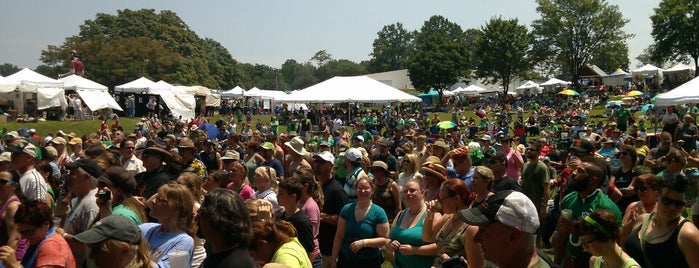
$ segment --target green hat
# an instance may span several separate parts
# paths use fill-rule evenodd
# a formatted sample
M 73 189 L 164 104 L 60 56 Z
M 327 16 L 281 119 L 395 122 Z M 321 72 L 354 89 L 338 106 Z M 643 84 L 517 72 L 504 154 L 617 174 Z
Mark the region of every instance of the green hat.
M 269 142 L 265 142 L 261 147 L 264 149 L 270 150 L 274 150 L 276 147 L 273 143 Z

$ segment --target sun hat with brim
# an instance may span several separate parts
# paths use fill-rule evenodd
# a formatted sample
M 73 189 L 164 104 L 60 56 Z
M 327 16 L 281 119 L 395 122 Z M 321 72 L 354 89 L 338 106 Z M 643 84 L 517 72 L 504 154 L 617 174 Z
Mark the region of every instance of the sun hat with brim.
M 538 214 L 536 208 L 530 199 L 525 195 L 517 191 L 505 190 L 496 193 L 488 198 L 480 205 L 468 209 L 460 210 L 458 213 L 462 220 L 468 224 L 479 226 L 485 226 L 491 223 L 499 222 L 509 226 L 518 228 L 524 232 L 533 234 L 537 233 L 539 226 Z
M 230 150 L 232 151 L 226 151 L 222 157 L 219 159 L 224 160 L 240 160 L 240 154 L 236 151 Z
M 260 147 L 263 149 L 268 150 L 275 150 L 276 148 L 276 147 L 273 143 L 269 142 L 267 142 L 263 143 Z
M 24 153 L 29 155 L 35 158 L 37 158 L 38 154 L 34 145 L 28 141 L 24 139 L 18 139 L 13 142 L 10 146 L 8 146 L 7 150 L 13 153 Z
M 447 171 L 445 167 L 440 164 L 431 162 L 425 162 L 421 167 L 421 171 L 431 174 L 437 177 L 442 181 L 446 181 L 448 179 L 447 175 Z
M 99 178 L 104 172 L 104 171 L 97 163 L 97 162 L 91 159 L 79 159 L 79 160 L 65 164 L 65 167 L 70 170 L 73 169 L 80 168 L 94 178 Z
M 138 244 L 142 236 L 139 226 L 133 220 L 121 215 L 110 215 L 97 222 L 92 228 L 88 230 L 73 236 L 74 239 L 85 244 L 96 244 L 108 239 L 112 239 L 127 242 L 131 244 Z
M 372 172 L 373 173 L 375 172 L 373 171 L 379 170 L 384 172 L 387 174 L 391 173 L 390 172 L 388 169 L 388 165 L 383 161 L 374 161 L 371 166 L 370 169 Z
M 84 143 L 83 142 L 81 138 L 72 138 L 68 143 L 68 144 L 72 145 L 76 145 Z
M 134 194 L 137 187 L 137 183 L 132 173 L 122 167 L 115 166 L 107 169 L 97 180 L 102 183 L 108 186 L 112 186 L 122 190 L 123 192 Z
M 56 148 L 52 146 L 46 146 L 44 148 L 47 154 L 48 155 L 54 158 L 56 158 L 58 157 L 58 153 Z
M 0 163 L 9 162 L 11 162 L 11 152 L 4 152 L 0 154 Z
M 448 145 L 441 139 L 437 140 L 433 143 L 433 147 L 434 146 L 440 147 L 446 149 L 444 150 L 448 149 Z
M 161 148 L 154 146 L 150 147 L 148 147 L 144 149 L 142 153 L 141 152 L 142 157 L 148 155 L 157 155 L 161 156 L 162 160 L 167 163 L 175 161 L 174 160 L 174 158 L 172 154 L 171 154 L 167 151 Z
M 294 137 L 289 141 L 284 143 L 284 145 L 288 147 L 295 153 L 299 155 L 304 155 L 308 154 L 304 147 L 304 141 L 299 137 Z
M 595 146 L 594 145 L 590 140 L 586 139 L 577 139 L 572 145 L 569 149 L 582 153 L 589 153 L 595 150 Z
M 187 149 L 193 149 L 195 148 L 195 144 L 194 143 L 191 139 L 187 138 L 183 138 L 178 145 L 178 148 Z

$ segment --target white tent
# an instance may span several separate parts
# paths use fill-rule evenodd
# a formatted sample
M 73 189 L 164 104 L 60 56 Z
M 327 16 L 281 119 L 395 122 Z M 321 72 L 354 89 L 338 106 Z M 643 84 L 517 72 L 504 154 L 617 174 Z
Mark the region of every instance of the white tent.
M 640 68 L 632 71 L 632 73 L 636 74 L 637 73 L 647 74 L 660 73 L 664 70 L 650 64 L 646 64 Z
M 248 97 L 262 97 L 264 93 L 259 88 L 255 87 L 254 87 L 249 90 L 245 92 L 245 96 Z
M 54 107 L 67 107 L 67 102 L 65 98 L 63 87 L 63 82 L 50 78 L 35 72 L 27 68 L 25 68 L 9 76 L 5 77 L 7 85 L 3 87 L 5 91 L 0 91 L 5 93 L 4 97 L 12 100 L 15 104 L 15 108 L 19 111 L 25 112 L 24 107 L 25 99 L 32 99 L 35 97 L 30 93 L 35 93 L 37 101 L 37 109 L 41 110 Z M 12 83 L 17 85 L 10 91 Z M 15 94 L 8 94 L 13 91 L 18 92 Z
M 155 87 L 155 82 L 144 77 L 142 77 L 135 80 L 115 87 L 115 92 L 119 92 L 142 93 L 149 93 L 149 89 Z
M 398 102 L 419 102 L 421 99 L 366 76 L 359 76 L 343 77 L 337 76 L 288 95 L 284 101 L 291 102 L 322 103 L 333 103 L 350 102 L 373 103 Z
M 242 96 L 245 94 L 245 90 L 242 88 L 238 86 L 236 86 L 236 87 L 227 91 L 221 93 L 221 96 L 224 97 L 237 97 Z
M 678 64 L 668 69 L 664 70 L 665 73 L 673 72 L 688 71 L 694 71 L 695 69 L 695 67 L 691 65 L 689 65 L 682 63 L 678 63 Z
M 5 77 L 0 77 L 0 93 L 7 93 L 15 91 L 19 85 L 19 83 L 8 79 Z
M 476 95 L 482 92 L 485 92 L 486 90 L 487 89 L 474 85 L 470 85 L 465 88 L 460 88 L 460 87 L 453 91 L 450 91 L 454 94 L 474 95 Z
M 42 110 L 55 107 L 60 107 L 64 109 L 68 107 L 68 104 L 65 96 L 65 92 L 63 88 L 47 88 L 43 87 L 37 89 L 37 109 Z
M 573 84 L 570 82 L 561 80 L 556 78 L 553 78 L 549 80 L 539 85 L 543 87 L 550 86 L 554 86 L 559 85 L 563 86 Z
M 540 85 L 530 80 L 528 81 L 522 85 L 516 88 L 518 90 L 534 89 L 538 89 L 540 86 Z
M 181 90 L 190 94 L 197 96 L 207 96 L 212 93 L 210 89 L 206 87 L 197 85 L 198 86 L 176 86 L 176 90 Z
M 620 76 L 624 77 L 628 77 L 631 75 L 620 68 L 617 68 L 614 72 L 609 75 L 609 76 L 613 77 Z
M 211 93 L 206 96 L 206 106 L 209 107 L 220 107 L 221 105 L 221 96 L 222 95 L 218 94 Z
M 23 69 L 11 75 L 6 77 L 9 81 L 14 82 L 19 84 L 20 91 L 24 92 L 28 92 L 37 93 L 36 89 L 44 87 L 49 88 L 59 88 L 63 87 L 63 82 L 45 76 L 35 72 L 27 68 L 23 68 Z
M 86 90 L 107 91 L 108 87 L 98 83 L 74 74 L 60 79 L 58 80 L 64 83 L 64 89 L 69 90 Z
M 655 97 L 655 105 L 660 106 L 668 106 L 691 103 L 699 103 L 699 77 L 696 77 L 672 90 L 661 94 Z
M 123 110 L 110 94 L 106 91 L 92 90 L 77 90 L 78 96 L 79 94 L 86 106 L 92 111 L 98 111 L 98 110 L 111 108 L 111 109 L 119 111 L 123 111 Z

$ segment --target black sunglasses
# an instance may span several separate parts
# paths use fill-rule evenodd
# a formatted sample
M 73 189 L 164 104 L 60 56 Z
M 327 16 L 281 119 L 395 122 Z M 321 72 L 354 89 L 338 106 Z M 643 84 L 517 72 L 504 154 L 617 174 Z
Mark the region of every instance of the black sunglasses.
M 0 180 L 0 186 L 3 186 L 7 184 L 14 184 L 14 181 L 8 180 Z
M 665 197 L 661 197 L 661 203 L 667 206 L 673 205 L 678 208 L 682 208 L 686 205 L 686 201 L 680 200 L 675 200 Z

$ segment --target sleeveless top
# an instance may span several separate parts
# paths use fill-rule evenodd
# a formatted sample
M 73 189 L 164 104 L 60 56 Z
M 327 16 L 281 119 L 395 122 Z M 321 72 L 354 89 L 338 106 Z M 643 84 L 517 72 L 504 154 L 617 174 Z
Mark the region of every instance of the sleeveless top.
M 621 268 L 628 268 L 634 265 L 639 266 L 641 266 L 635 261 L 636 260 L 632 258 L 630 259 L 629 259 L 625 262 Z M 602 256 L 598 256 L 600 257 L 597 257 L 592 267 L 595 268 L 601 268 L 604 259 Z
M 406 244 L 414 246 L 420 246 L 430 244 L 422 241 L 422 228 L 425 217 L 427 213 L 422 213 L 417 224 L 415 226 L 404 229 L 399 228 L 402 222 L 405 214 L 409 212 L 407 208 L 400 213 L 399 218 L 395 225 L 390 232 L 390 240 L 396 240 L 402 244 Z M 408 268 L 413 267 L 417 268 L 428 267 L 433 264 L 434 257 L 421 255 L 402 255 L 399 251 L 395 251 L 395 267 L 400 268 Z
M 466 257 L 464 246 L 461 240 L 461 236 L 466 229 L 470 225 L 464 224 L 451 236 L 447 233 L 450 231 L 444 228 L 448 225 L 445 223 L 440 229 L 438 234 L 436 238 L 436 243 L 439 250 L 436 258 L 433 265 L 436 267 L 440 267 L 441 263 L 439 256 L 442 254 L 446 254 L 451 257 L 456 256 L 461 256 Z M 456 220 L 454 221 L 461 222 L 457 219 L 453 218 L 458 216 L 452 216 L 449 224 L 451 228 L 452 221 Z
M 642 242 L 639 238 L 639 232 L 645 232 L 649 223 L 655 215 L 653 211 L 646 219 L 641 226 L 633 231 L 625 243 L 625 250 L 629 256 L 638 261 L 641 267 L 672 267 L 674 268 L 689 267 L 687 262 L 677 243 L 677 238 L 682 225 L 688 222 L 686 219 L 679 223 L 676 228 L 666 241 L 659 243 L 652 244 L 645 241 Z M 646 257 L 651 264 L 646 263 Z M 641 233 L 644 237 L 646 235 Z
M 15 257 L 16 255 L 17 260 L 21 260 L 25 253 L 29 245 L 26 239 L 22 238 L 18 241 Z M 0 245 L 8 245 L 9 235 L 4 225 L 4 221 L 0 220 Z M 6 210 L 9 205 L 15 202 L 20 202 L 19 198 L 15 197 L 11 197 L 13 198 L 8 199 L 4 205 L 0 209 L 0 216 L 4 215 Z
M 378 205 L 383 208 L 387 215 L 389 222 L 393 220 L 397 213 L 397 205 L 395 202 L 394 195 L 400 193 L 394 193 L 392 190 L 391 185 L 393 182 L 393 180 L 389 178 L 387 183 L 383 185 L 376 184 L 376 189 L 372 195 L 372 202 Z

